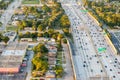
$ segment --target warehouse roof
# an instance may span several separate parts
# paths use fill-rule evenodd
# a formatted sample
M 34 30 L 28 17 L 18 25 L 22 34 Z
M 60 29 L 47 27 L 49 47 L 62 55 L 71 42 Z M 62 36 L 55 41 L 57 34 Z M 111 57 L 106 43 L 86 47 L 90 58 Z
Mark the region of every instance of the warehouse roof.
M 27 45 L 28 44 L 22 43 L 14 43 L 16 42 L 12 43 L 14 42 L 11 43 L 5 48 L 0 57 L 0 68 L 13 68 L 20 67 L 20 66 L 22 62 L 22 58 L 23 60 L 26 51 Z

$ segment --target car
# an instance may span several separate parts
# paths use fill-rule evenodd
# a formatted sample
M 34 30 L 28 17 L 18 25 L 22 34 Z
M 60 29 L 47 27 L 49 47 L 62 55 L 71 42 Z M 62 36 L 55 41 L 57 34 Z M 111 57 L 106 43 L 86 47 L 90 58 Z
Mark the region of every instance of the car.
M 82 66 L 85 67 L 85 65 Z
M 116 65 L 113 66 L 116 67 Z
M 109 70 L 112 71 L 112 69 Z
M 115 76 L 112 77 L 115 78 Z
M 20 72 L 24 72 L 24 70 L 22 69 L 20 69 Z
M 100 71 L 103 72 L 103 70 Z
M 99 61 L 96 62 L 99 63 Z
M 117 58 L 114 59 L 117 60 Z
M 104 67 L 107 68 L 107 66 Z
M 117 63 L 117 61 L 114 62 Z
M 93 69 L 91 69 L 91 72 L 93 72 Z

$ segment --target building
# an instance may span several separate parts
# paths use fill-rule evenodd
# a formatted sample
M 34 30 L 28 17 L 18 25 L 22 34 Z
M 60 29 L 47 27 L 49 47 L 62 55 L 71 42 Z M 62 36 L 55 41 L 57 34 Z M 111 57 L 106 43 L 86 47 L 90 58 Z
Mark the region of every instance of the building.
M 45 77 L 48 78 L 55 78 L 55 73 L 53 72 L 48 72 L 50 71 L 46 72 L 46 73 Z
M 0 73 L 18 73 L 20 69 L 20 67 L 21 65 L 26 52 L 27 46 L 27 44 L 23 43 L 19 43 L 11 42 L 3 51 L 0 57 Z
M 27 41 L 25 42 L 32 42 L 33 41 L 32 38 L 21 38 L 21 41 L 23 42 Z
M 56 59 L 57 51 L 56 44 L 54 40 L 50 40 L 50 42 L 49 40 L 45 46 L 47 47 L 47 48 L 49 52 L 48 53 L 48 63 L 50 67 L 55 67 L 56 63 Z
M 10 43 L 11 41 L 15 41 L 14 40 L 17 35 L 17 33 L 15 32 L 7 32 L 2 35 L 4 36 L 8 36 L 10 40 L 7 42 Z

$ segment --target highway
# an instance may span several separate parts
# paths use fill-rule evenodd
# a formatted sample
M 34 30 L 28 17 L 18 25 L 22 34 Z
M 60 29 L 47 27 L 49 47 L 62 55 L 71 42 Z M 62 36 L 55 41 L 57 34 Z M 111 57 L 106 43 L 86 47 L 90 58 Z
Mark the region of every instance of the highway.
M 6 28 L 7 23 L 11 20 L 12 15 L 14 14 L 14 10 L 21 5 L 21 1 L 23 0 L 14 0 L 14 2 L 12 2 L 1 16 L 0 18 L 0 22 L 2 22 L 2 26 L 0 27 L 0 31 L 4 31 Z
M 65 1 L 61 1 L 63 7 L 70 20 L 71 24 L 72 33 L 74 41 L 75 51 L 75 55 L 73 55 L 74 62 L 76 73 L 76 80 L 89 80 L 94 77 L 94 79 L 96 80 L 95 77 L 98 77 L 99 75 L 100 79 L 98 80 L 120 80 L 120 67 L 118 59 L 116 58 L 116 54 L 112 49 L 109 42 L 107 41 L 106 36 L 101 30 L 99 26 L 90 16 L 87 12 L 85 12 L 87 13 L 80 11 L 85 9 L 84 8 L 82 5 L 78 5 L 74 0 L 67 0 Z M 106 49 L 103 51 L 99 49 L 103 49 L 104 48 Z M 108 77 L 108 79 L 106 78 L 103 77 Z

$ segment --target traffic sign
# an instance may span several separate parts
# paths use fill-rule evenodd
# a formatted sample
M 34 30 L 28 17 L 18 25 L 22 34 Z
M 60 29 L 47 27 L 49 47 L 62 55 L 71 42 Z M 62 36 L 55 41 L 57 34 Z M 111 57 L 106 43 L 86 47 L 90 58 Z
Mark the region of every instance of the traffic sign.
M 98 48 L 98 52 L 102 52 L 106 51 L 106 48 Z
M 82 12 L 88 12 L 88 10 L 79 10 Z

